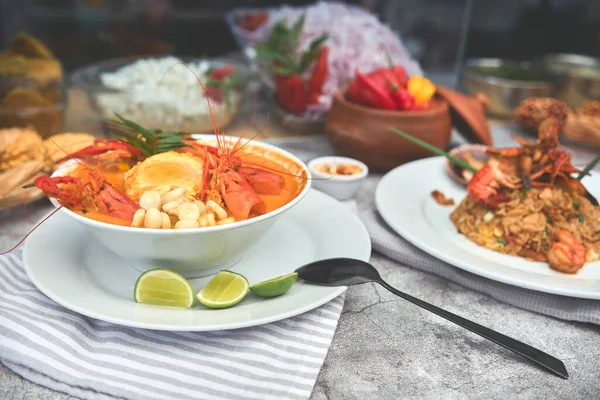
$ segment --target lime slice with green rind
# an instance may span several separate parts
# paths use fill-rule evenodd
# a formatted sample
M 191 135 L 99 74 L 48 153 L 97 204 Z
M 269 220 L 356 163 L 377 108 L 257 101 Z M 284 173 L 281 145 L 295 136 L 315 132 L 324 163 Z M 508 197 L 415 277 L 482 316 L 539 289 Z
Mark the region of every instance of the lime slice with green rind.
M 258 283 L 250 287 L 250 291 L 259 296 L 264 297 L 274 297 L 279 296 L 287 292 L 293 285 L 297 281 L 298 274 L 296 272 L 284 275 L 268 280 Z
M 249 284 L 247 279 L 241 275 L 227 270 L 223 270 L 213 277 L 209 282 L 196 296 L 199 302 L 210 308 L 221 309 L 230 307 L 240 302 L 245 297 L 249 290 Z
M 146 304 L 166 306 L 191 308 L 194 304 L 194 291 L 188 280 L 180 274 L 171 270 L 158 268 L 149 270 L 140 275 L 135 283 L 134 292 L 134 298 L 136 302 Z

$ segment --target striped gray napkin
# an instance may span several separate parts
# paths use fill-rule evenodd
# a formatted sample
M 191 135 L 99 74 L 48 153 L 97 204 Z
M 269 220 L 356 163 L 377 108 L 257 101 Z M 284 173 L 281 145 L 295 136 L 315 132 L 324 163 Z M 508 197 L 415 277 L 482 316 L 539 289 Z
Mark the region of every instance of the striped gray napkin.
M 36 289 L 24 271 L 21 248 L 11 254 L 0 257 L 0 361 L 16 373 L 38 384 L 85 399 L 215 399 L 305 399 L 309 398 L 333 337 L 344 302 L 344 294 L 317 309 L 292 318 L 256 327 L 227 331 L 205 332 L 167 332 L 128 328 L 92 319 L 73 312 L 55 303 Z
M 446 263 L 420 250 L 394 232 L 385 222 L 376 211 L 368 210 L 362 210 L 359 215 L 369 231 L 372 242 L 373 250 L 401 263 L 414 268 L 437 275 L 462 286 L 488 295 L 500 301 L 520 308 L 566 320 L 600 324 L 600 301 L 555 295 L 521 288 L 498 282 L 470 273 Z

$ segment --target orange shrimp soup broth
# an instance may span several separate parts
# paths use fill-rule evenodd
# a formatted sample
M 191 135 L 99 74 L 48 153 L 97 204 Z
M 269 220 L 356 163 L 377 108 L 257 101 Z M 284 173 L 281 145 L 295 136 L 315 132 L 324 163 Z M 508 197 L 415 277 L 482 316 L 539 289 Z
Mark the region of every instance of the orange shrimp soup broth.
M 267 213 L 275 210 L 287 204 L 300 194 L 305 187 L 308 181 L 307 173 L 301 165 L 275 151 L 258 146 L 249 145 L 240 150 L 236 155 L 241 157 L 245 165 L 253 167 L 260 168 L 273 172 L 283 177 L 286 182 L 282 191 L 279 195 L 258 195 L 265 204 Z
M 258 146 L 249 144 L 235 154 L 241 157 L 245 165 L 267 170 L 275 173 L 284 178 L 285 184 L 282 191 L 279 195 L 258 195 L 265 204 L 267 213 L 276 210 L 293 200 L 304 188 L 308 181 L 307 173 L 301 165 L 274 151 Z M 101 172 L 110 184 L 120 191 L 125 192 L 124 181 L 124 176 L 128 167 L 119 168 L 119 164 L 109 163 L 108 167 L 104 165 L 100 166 Z M 84 211 L 80 210 L 71 210 L 82 216 L 99 221 L 117 225 L 129 226 L 129 224 L 120 219 L 111 217 L 101 213 L 90 203 L 89 208 Z M 97 165 L 88 164 L 75 167 L 68 175 L 81 178 L 85 181 L 89 181 L 89 174 L 96 169 Z M 75 187 L 67 189 L 74 191 Z

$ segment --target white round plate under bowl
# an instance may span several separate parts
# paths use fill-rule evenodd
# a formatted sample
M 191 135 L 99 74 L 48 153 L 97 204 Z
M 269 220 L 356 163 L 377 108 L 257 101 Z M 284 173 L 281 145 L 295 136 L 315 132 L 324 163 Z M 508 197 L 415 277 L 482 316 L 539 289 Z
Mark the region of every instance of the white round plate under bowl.
M 393 230 L 417 247 L 433 256 L 454 266 L 484 277 L 511 285 L 543 292 L 581 298 L 600 299 L 600 261 L 588 263 L 574 275 L 565 274 L 552 270 L 547 263 L 529 261 L 523 258 L 499 253 L 479 246 L 459 233 L 450 219 L 450 214 L 466 195 L 466 188 L 450 179 L 445 170 L 445 157 L 432 157 L 405 164 L 392 170 L 382 178 L 376 190 L 375 199 L 377 209 L 382 217 Z M 600 198 L 600 174 L 594 172 L 591 176 L 585 177 L 582 181 L 586 187 L 596 198 Z M 436 203 L 430 194 L 434 189 L 455 200 L 455 206 L 442 206 Z
M 330 301 L 344 292 L 347 287 L 328 287 L 309 284 L 300 280 L 284 295 L 272 299 L 260 298 L 251 293 L 236 306 L 221 310 L 212 310 L 198 303 L 191 309 L 155 306 L 136 303 L 133 299 L 133 288 L 139 272 L 122 264 L 126 262 L 92 239 L 83 226 L 61 213 L 57 213 L 32 233 L 25 243 L 24 258 L 27 274 L 40 291 L 61 305 L 83 315 L 117 324 L 140 328 L 177 331 L 205 331 L 231 329 L 259 325 L 291 317 L 309 311 Z M 244 275 L 252 284 L 291 272 L 302 265 L 321 259 L 339 257 L 349 257 L 368 261 L 371 251 L 371 242 L 366 228 L 351 210 L 334 199 L 315 190 L 311 190 L 300 204 L 274 225 L 246 256 L 230 270 Z M 196 293 L 213 277 L 189 280 Z

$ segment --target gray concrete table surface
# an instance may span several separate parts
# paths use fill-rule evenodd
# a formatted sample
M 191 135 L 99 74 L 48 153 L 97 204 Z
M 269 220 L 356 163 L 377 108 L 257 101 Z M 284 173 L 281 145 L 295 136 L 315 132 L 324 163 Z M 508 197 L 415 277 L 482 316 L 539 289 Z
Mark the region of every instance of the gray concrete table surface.
M 600 326 L 564 321 L 516 308 L 499 302 L 485 295 L 458 286 L 436 276 L 413 269 L 373 253 L 371 261 L 390 284 L 410 294 L 539 348 L 563 360 L 570 374 L 570 380 L 564 380 L 548 373 L 522 358 L 445 320 L 415 306 L 372 284 L 349 288 L 341 318 L 330 349 L 311 396 L 311 400 L 364 399 L 578 399 L 600 399 Z M 28 206 L 26 218 L 21 208 L 0 211 L 0 249 L 7 249 L 18 241 L 50 208 L 50 203 L 45 200 Z M 64 400 L 73 398 L 25 380 L 0 364 L 0 399 L 27 399 Z M 373 193 L 381 175 L 369 175 L 356 200 L 360 208 L 373 208 Z M 306 156 L 322 150 L 322 144 L 303 141 L 298 150 Z M 497 145 L 508 145 L 505 132 L 494 132 Z
M 468 290 L 437 277 L 399 264 L 374 253 L 371 260 L 387 281 L 399 289 L 496 330 L 531 344 L 563 360 L 572 378 L 565 381 L 546 372 L 502 348 L 407 302 L 371 283 L 348 289 L 342 315 L 330 349 L 311 396 L 311 400 L 356 399 L 535 399 L 539 398 L 562 399 L 583 399 L 600 398 L 599 327 L 559 320 L 519 309 L 496 301 L 485 295 Z M 28 218 L 24 217 L 21 208 L 0 212 L 1 226 L 0 245 L 3 250 L 17 242 L 37 220 L 50 209 L 49 203 L 42 201 L 28 207 Z M 0 371 L 0 399 L 27 399 L 66 400 L 74 397 L 42 387 L 23 379 L 2 365 Z M 373 176 L 368 179 L 360 196 L 371 196 L 379 177 Z M 364 198 L 358 203 L 368 207 L 371 200 Z

